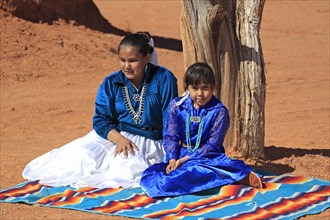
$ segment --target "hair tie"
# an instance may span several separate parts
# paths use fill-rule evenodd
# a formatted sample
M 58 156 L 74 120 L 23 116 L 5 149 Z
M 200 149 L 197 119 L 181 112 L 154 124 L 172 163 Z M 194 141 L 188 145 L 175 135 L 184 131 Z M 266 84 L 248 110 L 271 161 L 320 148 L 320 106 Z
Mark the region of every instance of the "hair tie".
M 148 44 L 152 47 L 154 48 L 154 42 L 152 37 L 150 37 L 149 40 Z
M 154 65 L 158 66 L 158 60 L 156 51 L 154 47 L 154 42 L 152 37 L 150 37 L 149 40 L 148 44 L 153 48 L 153 51 L 150 58 L 149 63 L 150 63 Z

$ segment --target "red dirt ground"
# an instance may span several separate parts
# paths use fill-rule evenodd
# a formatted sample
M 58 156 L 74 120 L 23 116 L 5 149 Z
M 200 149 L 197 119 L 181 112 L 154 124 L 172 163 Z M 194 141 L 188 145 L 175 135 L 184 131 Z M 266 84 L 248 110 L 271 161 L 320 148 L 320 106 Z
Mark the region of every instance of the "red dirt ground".
M 89 132 L 92 128 L 91 121 L 94 109 L 94 99 L 99 85 L 104 77 L 118 68 L 118 60 L 113 52 L 122 36 L 90 29 L 76 24 L 59 21 L 52 25 L 31 22 L 13 17 L 0 10 L 1 26 L 1 49 L 0 53 L 1 63 L 1 168 L 1 189 L 15 185 L 23 181 L 21 173 L 25 165 L 34 158 L 54 148 L 62 145 Z M 266 0 L 261 28 L 261 39 L 267 71 L 266 126 L 265 147 L 266 159 L 262 161 L 246 160 L 248 164 L 279 174 L 288 173 L 322 179 L 330 181 L 329 140 L 330 121 L 329 52 L 329 0 L 306 0 L 276 1 Z M 180 41 L 180 21 L 181 1 L 112 1 L 96 0 L 95 2 L 101 13 L 113 26 L 122 30 L 132 32 L 147 30 L 158 39 L 157 51 L 160 64 L 169 68 L 176 76 L 182 93 L 183 55 L 176 43 Z M 1 203 L 1 219 L 126 219 L 74 211 L 17 204 Z M 330 209 L 320 214 L 305 217 L 301 219 L 330 219 Z M 161 45 L 169 42 L 176 46 L 170 48 Z M 235 152 L 229 151 L 229 155 L 235 157 Z

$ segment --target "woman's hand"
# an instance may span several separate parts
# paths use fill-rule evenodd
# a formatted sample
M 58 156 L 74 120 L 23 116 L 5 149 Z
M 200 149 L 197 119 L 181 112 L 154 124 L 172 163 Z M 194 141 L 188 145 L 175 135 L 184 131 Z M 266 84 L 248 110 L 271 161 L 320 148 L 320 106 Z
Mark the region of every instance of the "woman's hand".
M 128 153 L 129 151 L 131 155 L 134 156 L 134 150 L 139 150 L 135 143 L 123 136 L 118 132 L 115 130 L 110 130 L 107 136 L 109 140 L 117 145 L 114 156 L 115 157 L 119 154 L 123 153 L 126 159 L 128 157 Z
M 180 167 L 189 157 L 190 156 L 185 156 L 185 157 L 178 159 L 180 160 L 171 159 L 169 162 L 169 163 L 166 168 L 166 173 L 168 174 L 172 171 Z
M 136 155 L 134 154 L 134 150 L 139 150 L 137 146 L 131 141 L 125 138 L 124 138 L 115 144 L 117 144 L 117 146 L 115 152 L 114 158 L 115 157 L 119 154 L 123 153 L 126 159 L 128 157 L 128 153 L 129 151 L 132 156 Z

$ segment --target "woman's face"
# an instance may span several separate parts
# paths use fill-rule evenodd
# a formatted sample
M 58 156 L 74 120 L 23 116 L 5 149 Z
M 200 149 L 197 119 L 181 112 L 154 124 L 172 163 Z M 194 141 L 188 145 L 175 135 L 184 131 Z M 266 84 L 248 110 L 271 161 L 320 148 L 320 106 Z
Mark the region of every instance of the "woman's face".
M 143 78 L 145 70 L 145 67 L 149 60 L 150 54 L 148 54 L 144 56 L 138 52 L 138 48 L 133 46 L 123 46 L 119 49 L 119 53 L 120 67 L 121 69 L 127 78 L 137 87 L 139 86 Z
M 211 85 L 210 84 L 206 84 L 202 83 L 196 86 L 192 85 L 188 85 L 188 89 L 190 96 L 194 103 L 194 106 L 196 109 L 207 104 L 211 99 L 213 95 L 213 89 Z

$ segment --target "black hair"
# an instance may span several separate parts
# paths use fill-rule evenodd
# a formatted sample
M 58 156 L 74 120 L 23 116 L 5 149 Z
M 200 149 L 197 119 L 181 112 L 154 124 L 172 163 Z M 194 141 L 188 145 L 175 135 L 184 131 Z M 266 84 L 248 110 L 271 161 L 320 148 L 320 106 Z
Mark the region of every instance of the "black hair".
M 145 36 L 147 39 L 149 43 L 151 36 L 149 32 L 145 31 L 139 31 L 135 33 L 137 34 L 141 34 Z
M 205 84 L 209 84 L 213 89 L 215 86 L 215 78 L 213 69 L 206 63 L 201 62 L 197 62 L 193 64 L 192 64 L 187 70 L 184 77 L 184 89 L 187 90 L 189 85 L 197 86 L 203 83 Z
M 130 34 L 123 38 L 118 47 L 118 48 L 117 52 L 119 53 L 120 48 L 123 46 L 130 46 L 139 48 L 138 52 L 144 56 L 145 56 L 148 54 L 152 54 L 154 48 L 149 45 L 149 40 L 150 38 L 145 34 L 143 34 L 148 32 L 137 32 L 139 33 L 131 34 Z

